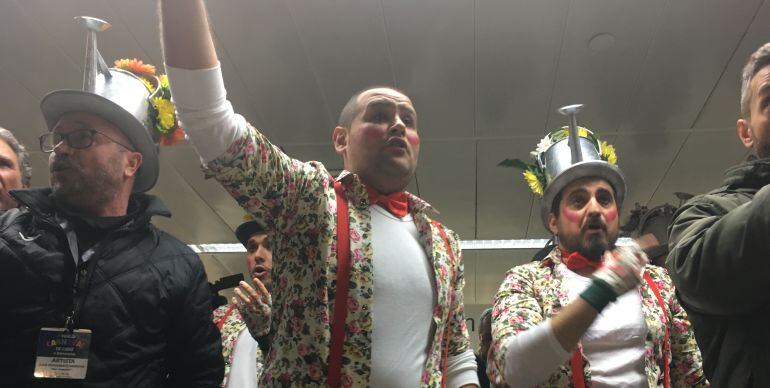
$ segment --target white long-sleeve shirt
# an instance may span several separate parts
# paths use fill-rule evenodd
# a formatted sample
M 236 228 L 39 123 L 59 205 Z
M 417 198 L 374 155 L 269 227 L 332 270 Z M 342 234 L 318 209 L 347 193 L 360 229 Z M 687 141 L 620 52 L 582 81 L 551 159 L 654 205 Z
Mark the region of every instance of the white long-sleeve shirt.
M 425 361 L 431 335 L 434 298 L 432 271 L 426 255 L 419 244 L 417 230 L 409 215 L 407 221 L 384 216 L 377 209 L 389 214 L 377 206 L 372 206 L 374 262 L 374 292 L 378 297 L 373 307 L 372 360 L 371 386 L 418 386 Z M 227 149 L 247 128 L 247 120 L 234 112 L 227 98 L 220 69 L 218 65 L 214 69 L 188 70 L 167 67 L 167 73 L 173 86 L 174 100 L 182 124 L 204 163 L 210 162 L 224 153 Z M 447 387 L 459 387 L 466 384 L 478 384 L 475 357 L 469 350 L 461 354 L 450 357 L 447 363 Z M 410 315 L 410 321 L 405 320 L 406 314 Z

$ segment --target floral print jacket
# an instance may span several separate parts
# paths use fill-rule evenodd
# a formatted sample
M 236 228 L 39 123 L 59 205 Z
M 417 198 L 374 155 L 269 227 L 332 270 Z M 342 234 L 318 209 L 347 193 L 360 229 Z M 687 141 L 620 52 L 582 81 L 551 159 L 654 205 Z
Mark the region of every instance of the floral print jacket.
M 275 237 L 271 241 L 274 257 L 281 258 L 274 263 L 273 315 L 271 325 L 273 340 L 259 386 L 293 386 L 326 385 L 327 379 L 331 319 L 334 310 L 337 266 L 336 243 L 336 196 L 333 185 L 335 180 L 320 162 L 300 162 L 287 156 L 250 125 L 224 154 L 206 166 L 208 173 L 215 177 L 246 211 L 263 221 Z M 463 315 L 463 297 L 464 277 L 458 238 L 455 233 L 430 219 L 427 214 L 432 206 L 410 193 L 409 204 L 422 247 L 433 264 L 436 295 L 433 313 L 434 334 L 429 347 L 422 377 L 422 387 L 440 387 L 447 330 L 449 326 L 448 355 L 457 355 L 469 349 L 469 338 Z M 373 290 L 372 231 L 367 190 L 355 174 L 344 172 L 336 179 L 344 183 L 349 207 L 351 267 L 345 341 L 343 351 L 341 378 L 343 386 L 368 386 L 371 371 Z M 438 229 L 443 228 L 452 251 L 450 255 Z
M 562 263 L 559 249 L 554 249 L 546 259 L 512 268 L 501 285 L 495 298 L 492 316 L 492 329 L 493 341 L 491 347 L 488 371 L 493 381 L 502 381 L 508 339 L 534 326 L 557 313 L 570 302 L 567 291 L 560 286 L 567 267 Z M 649 387 L 663 387 L 663 346 L 665 329 L 663 315 L 666 314 L 668 324 L 670 349 L 669 358 L 671 387 L 709 386 L 703 374 L 701 355 L 696 343 L 690 323 L 685 312 L 677 301 L 671 280 L 664 268 L 648 265 L 645 269 L 658 288 L 666 307 L 664 312 L 646 281 L 642 281 L 639 290 L 644 318 L 648 328 L 646 340 L 645 369 Z M 540 387 L 572 387 L 572 370 L 567 359 Z M 590 386 L 591 370 L 587 359 L 583 357 L 586 386 Z
M 221 384 L 221 388 L 226 386 L 233 360 L 233 352 L 237 339 L 243 330 L 248 330 L 239 310 L 235 307 L 228 315 L 227 313 L 232 305 L 228 304 L 219 307 L 213 311 L 213 323 L 219 327 L 221 336 L 222 346 L 222 353 L 225 364 L 225 369 L 224 378 Z M 257 376 L 261 373 L 263 366 L 262 362 L 263 356 L 259 347 L 257 347 L 257 356 L 256 360 Z

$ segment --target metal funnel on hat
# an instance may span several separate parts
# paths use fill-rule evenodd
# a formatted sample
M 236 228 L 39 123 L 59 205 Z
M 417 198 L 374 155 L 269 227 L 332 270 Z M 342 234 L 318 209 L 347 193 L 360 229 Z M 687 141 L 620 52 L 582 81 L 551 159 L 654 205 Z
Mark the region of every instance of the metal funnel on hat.
M 582 110 L 583 105 L 577 104 L 562 107 L 558 109 L 559 113 L 568 117 L 568 126 L 552 132 L 549 136 L 554 140 L 545 150 L 537 155 L 537 162 L 545 177 L 545 186 L 541 203 L 541 218 L 547 229 L 547 217 L 553 206 L 553 202 L 561 191 L 570 183 L 578 179 L 586 177 L 596 177 L 604 179 L 614 188 L 616 202 L 621 209 L 625 197 L 626 187 L 624 176 L 618 167 L 604 159 L 602 149 L 603 143 L 598 140 L 592 132 L 577 125 L 577 114 Z M 555 135 L 564 133 L 565 129 L 569 135 L 565 137 Z
M 94 114 L 112 123 L 126 135 L 136 151 L 142 154 L 142 163 L 136 175 L 132 191 L 136 193 L 148 191 L 156 184 L 159 173 L 158 147 L 151 134 L 152 126 L 149 115 L 151 100 L 154 95 L 148 88 L 143 80 L 130 72 L 115 68 L 108 68 L 98 49 L 97 42 L 97 33 L 108 29 L 111 25 L 103 20 L 91 17 L 81 16 L 74 19 L 87 30 L 83 90 L 57 90 L 49 93 L 41 100 L 41 109 L 49 130 L 52 130 L 63 114 L 74 112 L 86 112 Z

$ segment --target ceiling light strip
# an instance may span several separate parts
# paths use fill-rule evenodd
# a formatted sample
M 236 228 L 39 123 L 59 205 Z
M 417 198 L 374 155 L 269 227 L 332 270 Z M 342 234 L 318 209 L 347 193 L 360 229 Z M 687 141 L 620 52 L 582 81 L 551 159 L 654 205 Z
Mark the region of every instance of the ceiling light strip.
M 514 239 L 510 240 L 461 240 L 461 248 L 464 250 L 505 250 L 530 249 L 539 249 L 545 246 L 548 241 L 547 239 Z M 188 245 L 191 249 L 197 253 L 243 253 L 247 251 L 240 243 L 216 243 L 212 244 L 192 244 Z M 628 238 L 619 238 L 616 245 L 623 246 L 628 245 L 632 240 Z

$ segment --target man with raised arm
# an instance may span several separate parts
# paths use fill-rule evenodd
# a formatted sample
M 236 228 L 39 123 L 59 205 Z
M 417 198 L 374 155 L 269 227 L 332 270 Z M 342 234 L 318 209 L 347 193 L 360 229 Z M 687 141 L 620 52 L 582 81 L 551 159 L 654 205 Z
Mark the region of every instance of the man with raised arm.
M 415 171 L 420 148 L 417 115 L 410 98 L 393 88 L 375 88 L 356 93 L 344 107 L 331 137 L 336 151 L 342 157 L 345 169 L 335 180 L 320 162 L 305 163 L 289 158 L 233 110 L 225 97 L 225 91 L 202 0 L 161 0 L 164 53 L 174 98 L 183 123 L 208 170 L 248 212 L 264 222 L 273 239 L 272 252 L 281 259 L 275 263 L 271 328 L 272 344 L 260 382 L 268 386 L 309 385 L 397 387 L 477 386 L 476 366 L 463 316 L 463 273 L 458 238 L 452 231 L 427 217 L 430 205 L 404 190 Z

